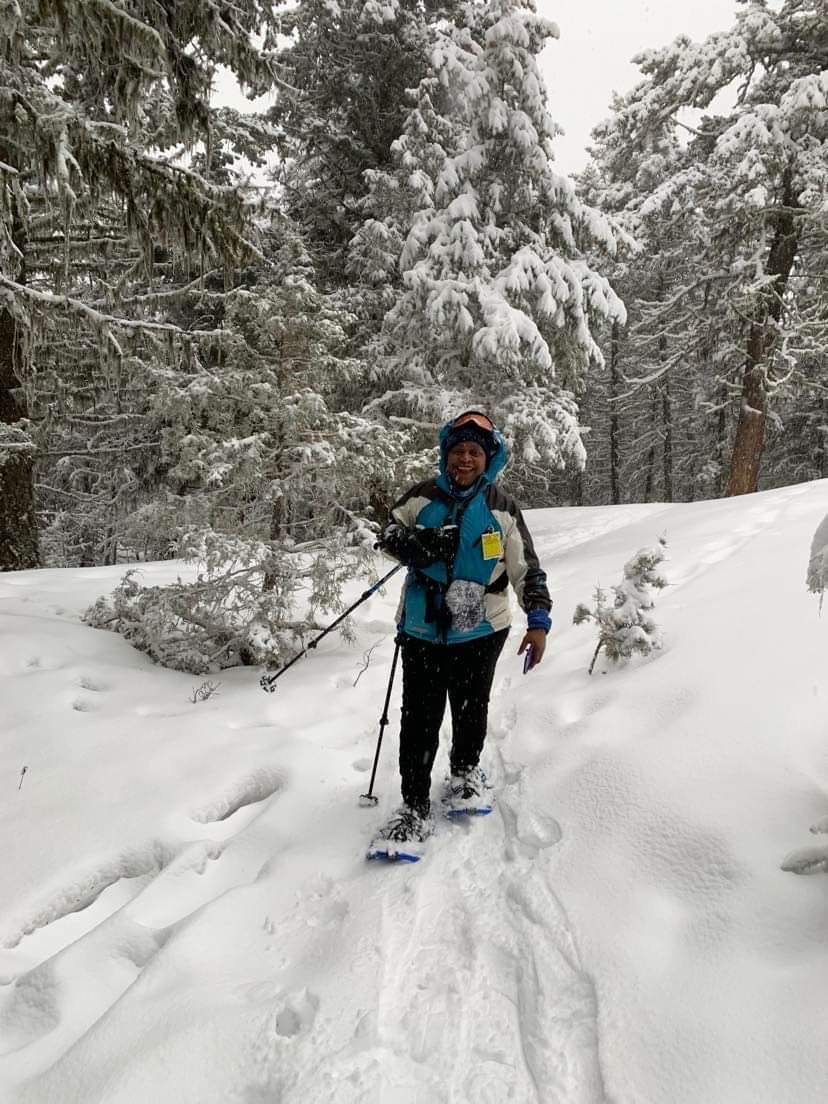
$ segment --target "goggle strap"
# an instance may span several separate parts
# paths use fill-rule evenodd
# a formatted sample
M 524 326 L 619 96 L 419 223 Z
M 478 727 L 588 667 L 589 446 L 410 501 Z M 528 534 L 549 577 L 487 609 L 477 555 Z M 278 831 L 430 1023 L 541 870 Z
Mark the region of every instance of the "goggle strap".
M 495 428 L 494 424 L 488 416 L 479 411 L 470 411 L 462 413 L 452 424 L 452 428 L 458 428 L 470 422 L 489 432 L 494 432 Z

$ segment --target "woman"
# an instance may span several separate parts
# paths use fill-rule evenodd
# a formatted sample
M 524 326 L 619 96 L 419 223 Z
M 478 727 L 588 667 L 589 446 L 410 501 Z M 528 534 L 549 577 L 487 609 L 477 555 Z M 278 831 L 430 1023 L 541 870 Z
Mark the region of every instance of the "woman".
M 486 735 L 488 704 L 496 663 L 508 635 L 511 617 L 507 590 L 510 582 L 529 623 L 517 654 L 528 653 L 527 670 L 541 662 L 550 625 L 550 596 L 527 528 L 516 501 L 494 484 L 508 457 L 504 439 L 486 414 L 467 410 L 440 431 L 440 474 L 409 489 L 392 508 L 390 521 L 381 538 L 381 548 L 409 567 L 398 614 L 403 670 L 403 696 L 399 762 L 403 802 L 373 842 L 420 844 L 434 831 L 430 805 L 430 782 L 447 696 L 452 713 L 451 773 L 445 796 L 447 811 L 482 812 L 491 809 L 485 777 L 478 764 Z

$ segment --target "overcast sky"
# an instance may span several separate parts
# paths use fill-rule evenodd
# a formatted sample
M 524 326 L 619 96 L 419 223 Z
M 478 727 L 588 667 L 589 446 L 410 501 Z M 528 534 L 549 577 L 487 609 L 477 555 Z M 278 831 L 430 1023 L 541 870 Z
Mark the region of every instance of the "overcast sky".
M 561 37 L 548 45 L 540 61 L 548 90 L 551 115 L 566 133 L 556 140 L 558 166 L 567 173 L 579 172 L 587 162 L 586 149 L 592 128 L 608 115 L 612 91 L 625 92 L 636 84 L 640 74 L 630 59 L 642 49 L 666 45 L 683 32 L 698 41 L 713 31 L 730 28 L 736 9 L 736 0 L 537 0 L 539 11 L 558 25 Z M 251 110 L 229 73 L 223 73 L 216 82 L 217 101 Z M 259 104 L 264 107 L 270 98 L 263 97 Z
M 559 25 L 560 39 L 548 45 L 540 62 L 549 93 L 550 113 L 567 134 L 556 140 L 558 166 L 567 172 L 576 172 L 583 168 L 587 159 L 585 148 L 592 128 L 607 115 L 613 91 L 626 92 L 639 81 L 639 71 L 629 60 L 642 49 L 666 45 L 683 32 L 698 40 L 717 30 L 725 30 L 732 25 L 737 5 L 735 0 L 537 0 L 539 12 Z

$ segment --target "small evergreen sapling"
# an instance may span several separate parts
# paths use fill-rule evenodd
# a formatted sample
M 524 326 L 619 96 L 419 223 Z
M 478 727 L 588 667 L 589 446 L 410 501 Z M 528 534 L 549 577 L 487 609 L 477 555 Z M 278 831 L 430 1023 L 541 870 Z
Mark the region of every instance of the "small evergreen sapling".
M 658 566 L 664 561 L 666 542 L 662 537 L 657 546 L 641 549 L 624 567 L 624 576 L 621 583 L 613 588 L 615 595 L 614 603 L 610 607 L 605 591 L 596 587 L 592 609 L 580 602 L 574 613 L 573 622 L 578 625 L 591 620 L 598 626 L 599 638 L 589 669 L 590 675 L 602 647 L 609 659 L 615 662 L 631 657 L 635 651 L 645 656 L 662 645 L 661 634 L 650 613 L 653 608 L 652 588 L 662 589 L 667 583 Z
M 806 581 L 807 589 L 820 596 L 820 609 L 821 611 L 825 591 L 828 586 L 828 514 L 819 525 L 814 535 L 811 546 Z

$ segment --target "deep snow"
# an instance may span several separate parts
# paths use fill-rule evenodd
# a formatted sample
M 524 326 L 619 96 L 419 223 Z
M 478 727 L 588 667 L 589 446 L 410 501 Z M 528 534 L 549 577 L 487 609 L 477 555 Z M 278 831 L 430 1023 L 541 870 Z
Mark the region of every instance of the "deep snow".
M 818 1104 L 828 1086 L 828 876 L 797 877 L 780 869 L 787 852 L 820 845 L 807 829 L 828 814 L 827 619 L 804 584 L 811 538 L 828 508 L 828 480 L 737 499 L 693 504 L 545 510 L 527 515 L 556 601 L 544 664 L 526 677 L 516 655 L 520 617 L 496 674 L 486 761 L 498 798 L 492 817 L 442 825 L 424 862 L 406 867 L 367 864 L 363 850 L 379 820 L 396 804 L 396 691 L 378 779 L 379 809 L 358 807 L 368 779 L 391 656 L 397 581 L 354 615 L 355 646 L 332 634 L 265 696 L 252 669 L 221 673 L 219 692 L 197 705 L 188 700 L 201 679 L 157 668 L 116 636 L 81 625 L 78 613 L 118 580 L 124 568 L 24 572 L 0 576 L 0 774 L 4 795 L 0 817 L 0 1098 L 16 1102 L 376 1104 L 551 1104 L 608 1100 L 628 1104 Z M 664 650 L 588 677 L 595 631 L 570 624 L 576 603 L 620 580 L 625 560 L 665 534 L 669 587 L 655 597 Z M 146 565 L 153 583 L 175 577 L 180 564 Z

